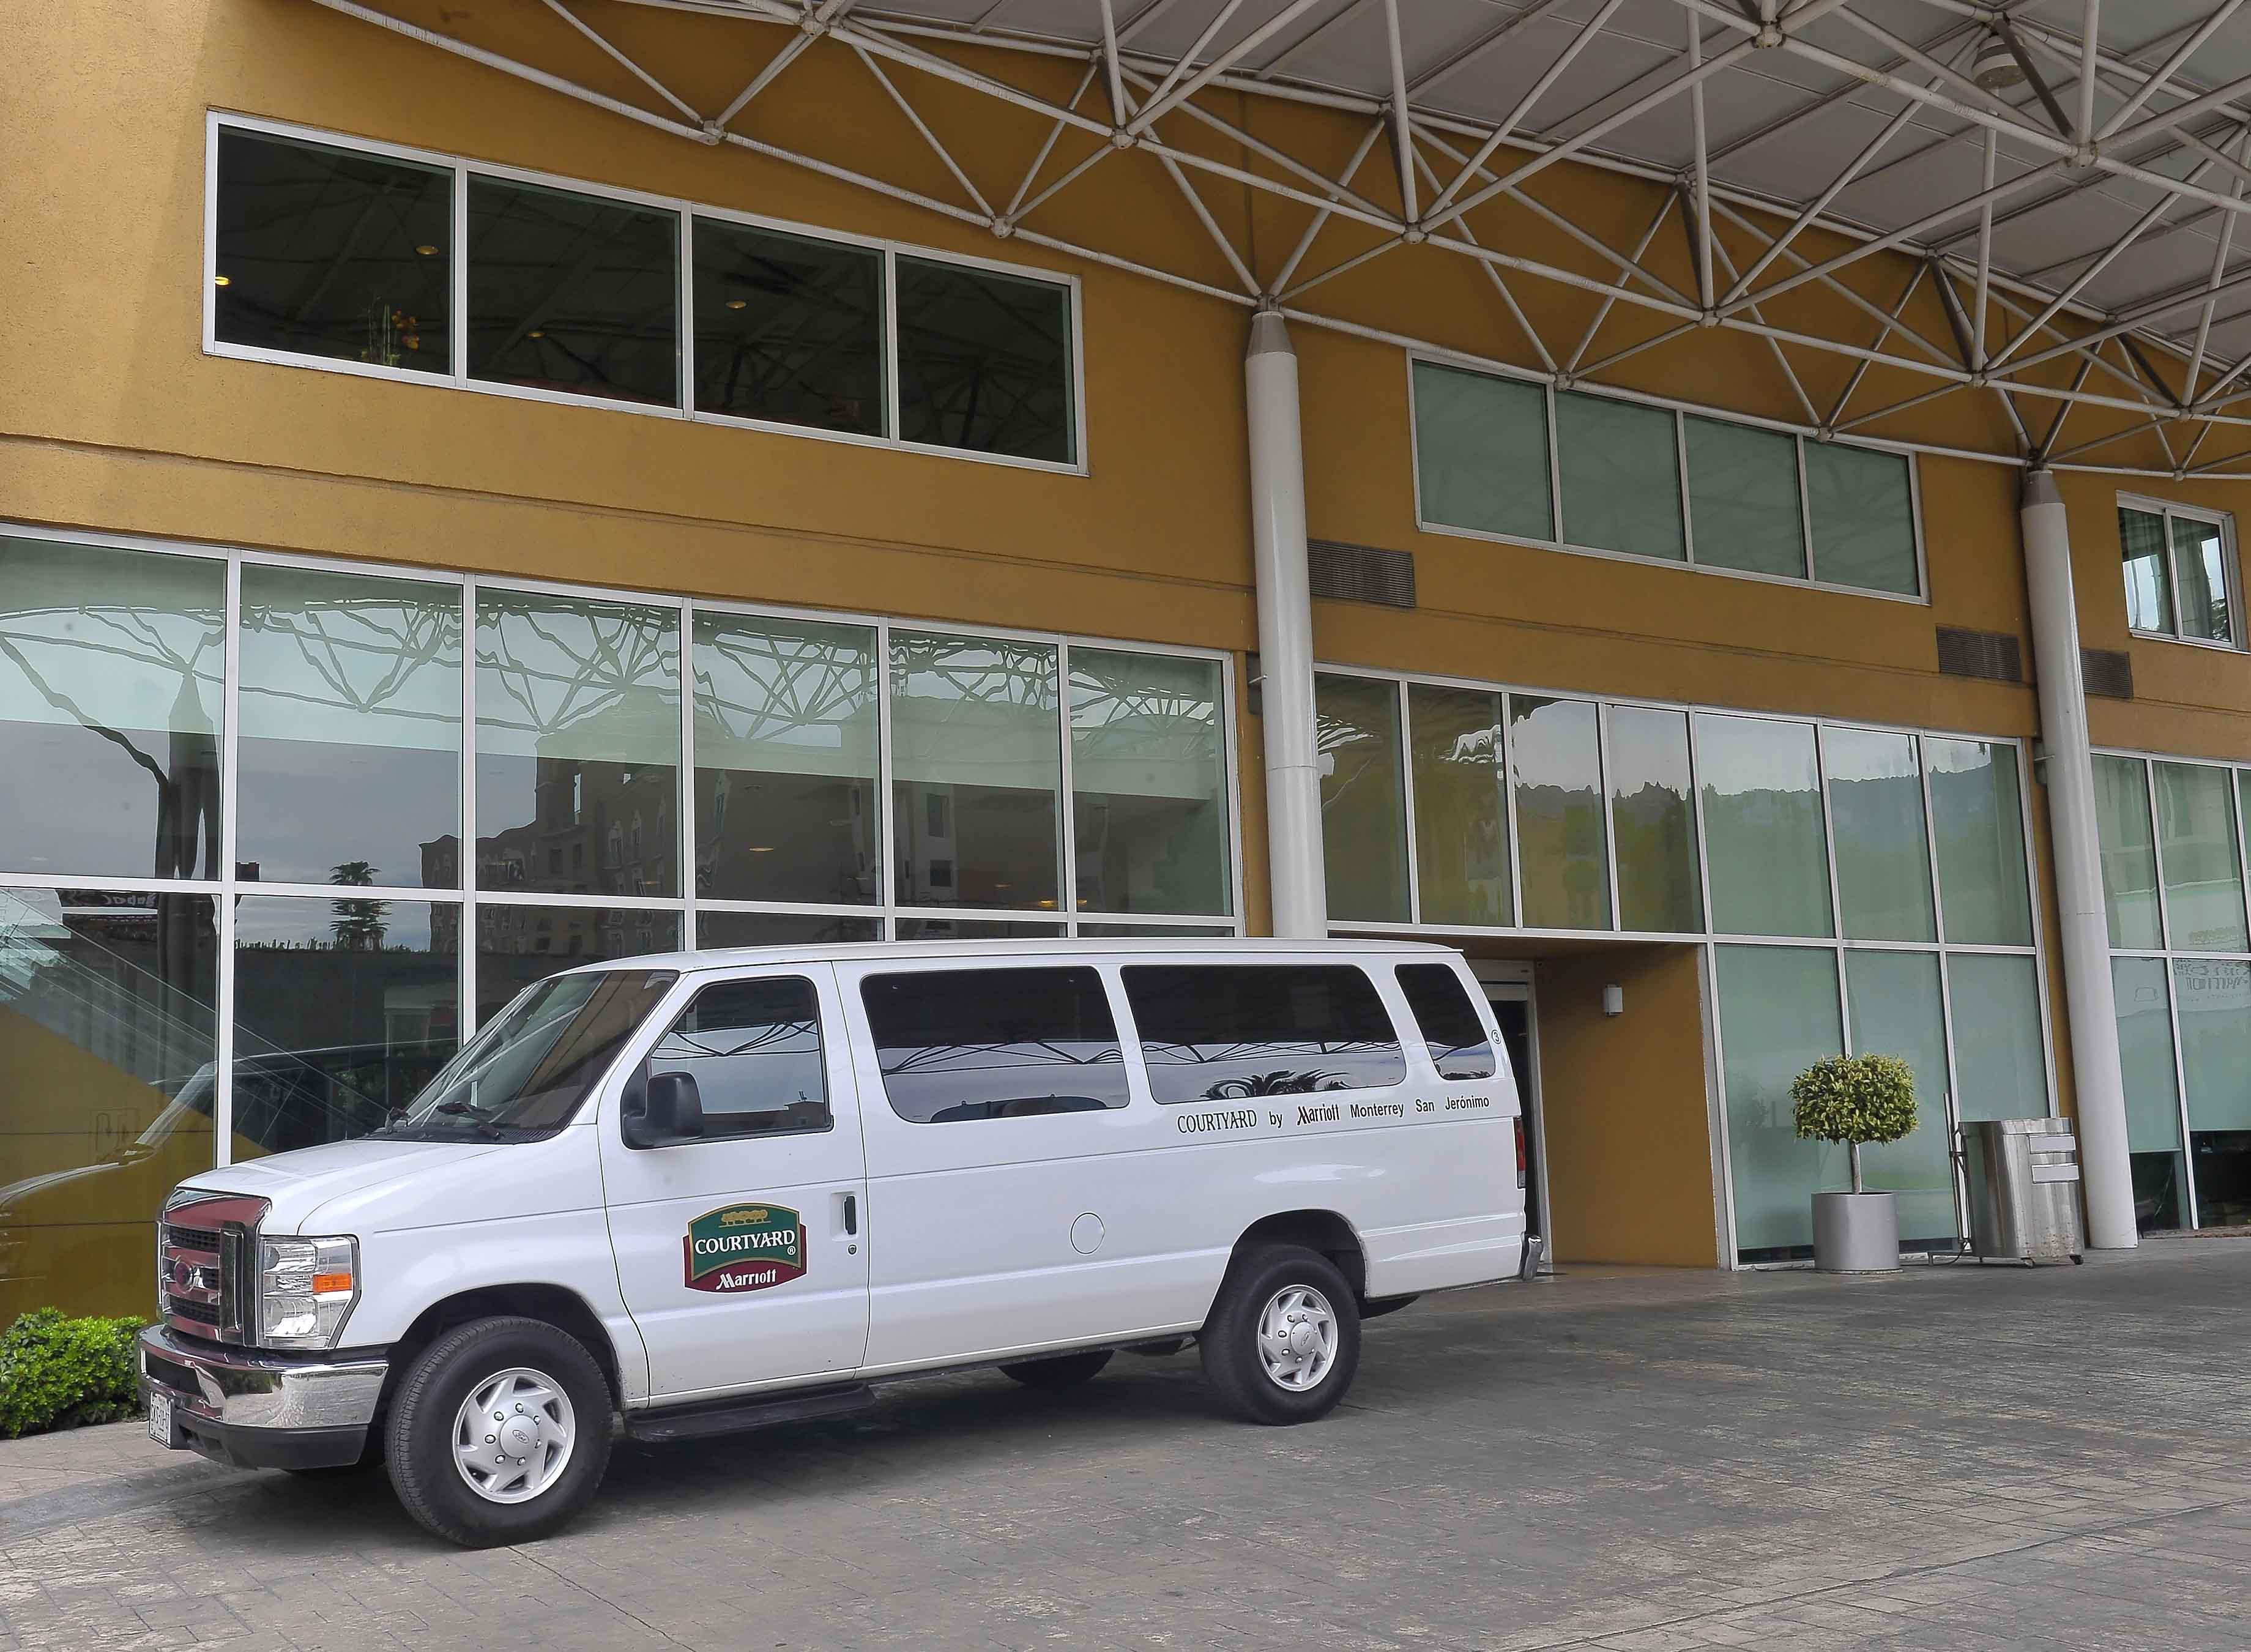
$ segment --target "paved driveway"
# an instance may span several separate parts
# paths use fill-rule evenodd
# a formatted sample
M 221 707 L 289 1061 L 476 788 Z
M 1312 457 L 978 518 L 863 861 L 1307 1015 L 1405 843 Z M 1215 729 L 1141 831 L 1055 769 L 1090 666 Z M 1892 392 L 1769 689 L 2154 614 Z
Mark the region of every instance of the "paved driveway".
M 1215 1416 L 1188 1357 L 1126 1359 L 1077 1394 L 1035 1396 L 989 1373 L 901 1386 L 875 1412 L 690 1448 L 620 1447 L 592 1515 L 561 1538 L 522 1550 L 462 1553 L 412 1528 L 377 1478 L 340 1485 L 227 1472 L 147 1446 L 129 1426 L 0 1445 L 0 1649 L 56 1648 L 709 1649 L 1040 1647 L 1616 1648 L 2244 1649 L 2251 1636 L 2251 1241 L 2170 1241 L 2079 1269 L 1921 1268 L 1887 1281 L 1569 1271 L 1560 1282 L 1437 1298 L 1370 1328 L 1360 1383 L 1345 1410 L 1309 1429 L 1257 1429 Z

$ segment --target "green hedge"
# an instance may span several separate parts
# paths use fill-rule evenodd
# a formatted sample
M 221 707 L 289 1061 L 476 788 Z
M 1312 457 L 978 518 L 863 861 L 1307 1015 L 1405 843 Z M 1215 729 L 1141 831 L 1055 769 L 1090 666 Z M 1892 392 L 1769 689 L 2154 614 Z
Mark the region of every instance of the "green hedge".
M 24 1314 L 0 1337 L 0 1436 L 13 1438 L 27 1434 L 129 1418 L 140 1413 L 135 1333 L 143 1322 L 133 1317 L 69 1317 L 49 1307 Z

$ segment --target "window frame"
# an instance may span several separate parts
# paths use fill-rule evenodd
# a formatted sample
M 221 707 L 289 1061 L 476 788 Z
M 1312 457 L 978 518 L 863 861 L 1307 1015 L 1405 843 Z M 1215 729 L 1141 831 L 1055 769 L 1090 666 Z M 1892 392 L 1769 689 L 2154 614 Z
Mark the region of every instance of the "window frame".
M 930 455 L 1067 475 L 1090 475 L 1085 377 L 1086 346 L 1082 283 L 1076 274 L 773 218 L 558 174 L 467 157 L 212 107 L 205 111 L 201 313 L 202 352 L 207 356 L 260 363 L 516 399 L 744 429 L 912 454 Z M 448 370 L 443 373 L 328 358 L 224 342 L 215 334 L 219 133 L 229 129 L 257 136 L 289 140 L 447 170 L 452 177 Z M 675 402 L 664 405 L 474 379 L 467 374 L 468 292 L 468 191 L 472 176 L 543 187 L 675 215 Z M 694 224 L 697 217 L 881 253 L 884 288 L 881 343 L 885 350 L 883 436 L 703 411 L 695 408 Z M 896 262 L 901 254 L 958 267 L 998 274 L 1065 289 L 1070 335 L 1072 462 L 1033 459 L 900 439 Z
M 660 1144 L 663 1147 L 742 1143 L 831 1134 L 836 1129 L 836 1063 L 824 1011 L 821 978 L 803 969 L 787 966 L 755 973 L 681 972 L 689 992 L 676 1011 L 662 1021 L 662 1028 L 627 1073 L 627 1083 L 654 1077 L 651 1068 L 665 1041 L 705 992 L 745 984 L 794 980 L 803 983 L 812 999 L 814 1027 L 822 1078 L 825 1123 L 787 1130 L 733 1130 L 715 1134 L 707 1130 L 712 1114 L 705 1111 L 706 1132 L 690 1140 Z M 658 1144 L 642 1147 L 619 1137 L 628 1151 L 659 1151 Z
M 2140 640 L 2175 643 L 2226 653 L 2251 653 L 2251 636 L 2246 636 L 2241 605 L 2245 587 L 2234 514 L 2121 491 L 2114 496 L 2116 511 L 2130 510 L 2160 518 L 2171 630 L 2151 630 L 2129 626 L 2129 636 Z M 2171 525 L 2177 517 L 2219 529 L 2222 543 L 2230 625 L 2239 634 L 2226 639 L 2185 635 L 2181 623 L 2181 584 Z M 2124 600 L 2123 584 L 2119 592 L 2122 607 Z

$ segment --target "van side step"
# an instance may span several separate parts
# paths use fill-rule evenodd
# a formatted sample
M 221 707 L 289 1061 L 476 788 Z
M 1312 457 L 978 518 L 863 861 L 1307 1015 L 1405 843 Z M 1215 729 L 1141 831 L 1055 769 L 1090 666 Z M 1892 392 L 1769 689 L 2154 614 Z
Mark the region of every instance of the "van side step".
M 741 1432 L 773 1424 L 848 1414 L 867 1408 L 876 1402 L 875 1390 L 867 1384 L 855 1384 L 816 1389 L 793 1391 L 773 1395 L 628 1413 L 623 1424 L 626 1437 L 646 1442 L 672 1442 Z

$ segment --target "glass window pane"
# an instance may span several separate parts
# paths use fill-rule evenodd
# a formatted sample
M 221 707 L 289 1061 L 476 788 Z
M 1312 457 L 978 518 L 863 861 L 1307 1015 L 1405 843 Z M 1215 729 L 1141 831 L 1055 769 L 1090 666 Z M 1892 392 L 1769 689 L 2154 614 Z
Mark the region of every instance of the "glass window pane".
M 1492 1041 L 1456 970 L 1445 964 L 1408 964 L 1396 967 L 1395 976 L 1440 1078 L 1450 1080 L 1473 1080 L 1494 1076 L 1498 1061 Z
M 1180 937 L 1212 939 L 1230 937 L 1236 933 L 1235 930 L 1202 925 L 1171 923 L 1135 923 L 1083 922 L 1077 926 L 1077 935 L 1087 938 L 1155 939 L 1166 937 Z
M 1060 923 L 1049 923 L 1020 921 L 902 916 L 896 920 L 896 938 L 902 941 L 932 941 L 958 939 L 1050 939 L 1062 937 L 1066 931 Z
M 0 536 L 0 772 L 13 778 L 0 786 L 0 865 L 31 874 L 213 878 L 219 874 L 221 719 L 224 709 L 225 567 L 220 562 Z
M 1317 674 L 1315 694 L 1327 912 L 1330 921 L 1405 922 L 1409 918 L 1397 686 L 1388 681 Z
M 883 434 L 885 410 L 882 255 L 873 251 L 698 216 L 693 218 L 696 402 L 698 411 L 869 435 Z
M 878 941 L 883 937 L 881 918 L 841 915 L 726 911 L 704 908 L 698 911 L 696 922 L 696 950 L 715 950 L 752 946 L 806 945 Z
M 1933 814 L 1945 937 L 1950 944 L 2030 946 L 2033 938 L 2016 747 L 2012 743 L 1923 737 Z
M 458 587 L 251 563 L 242 570 L 237 856 L 240 876 L 282 881 L 459 888 L 463 595 Z
M 393 1109 L 405 1107 L 450 1058 L 459 1042 L 459 908 L 448 904 L 338 897 L 332 901 L 262 895 L 240 898 L 236 908 L 232 1152 L 236 1160 L 355 1137 L 383 1125 Z
M 680 894 L 676 805 L 680 749 L 678 612 L 488 588 L 480 593 L 477 646 L 477 881 L 483 890 L 667 895 Z
M 1988 954 L 1952 954 L 1947 964 L 1956 1030 L 1957 1114 L 1962 1121 L 2042 1117 L 2050 1114 L 2035 963 L 2031 957 Z
M 1899 1232 L 1903 1241 L 1951 1240 L 1959 1237 L 1947 1108 L 1949 1070 L 1939 956 L 1935 952 L 1848 950 L 1846 965 L 1853 1053 L 1894 1055 L 1908 1061 L 1915 1075 L 1919 1117 L 1915 1130 L 1896 1144 L 1868 1145 L 1862 1151 L 1866 1185 L 1898 1193 Z
M 2126 602 L 2130 628 L 2137 631 L 2169 634 L 2174 630 L 2169 566 L 2164 519 L 2160 515 L 2120 507 L 2118 513 Z
M 905 903 L 1057 909 L 1060 899 L 1061 743 L 1056 649 L 1051 645 L 1006 639 L 895 632 L 891 633 L 892 748 L 898 898 Z
M 1389 1088 L 1404 1082 L 1407 1064 L 1389 1013 L 1365 972 L 1353 965 L 1127 965 L 1121 974 L 1141 1044 L 1153 1097 L 1160 1103 L 1218 1101 L 1354 1089 Z
M 2178 1008 L 2182 1065 L 2199 1224 L 2206 1227 L 2240 1225 L 2251 1220 L 2251 964 L 2183 959 L 2174 961 L 2174 983 Z
M 1687 417 L 1685 425 L 1694 557 L 1697 563 L 1801 578 L 1806 572 L 1795 438 L 1748 425 Z
M 1562 393 L 1555 397 L 1563 541 L 1569 544 L 1681 562 L 1687 555 L 1681 521 L 1679 455 L 1673 413 L 1666 410 L 1610 398 Z
M 2232 607 L 2233 591 L 2225 539 L 2221 529 L 2216 523 L 2176 515 L 2170 518 L 2181 631 L 2184 637 L 2227 642 L 2235 641 Z
M 902 256 L 896 259 L 901 435 L 906 441 L 1067 464 L 1076 461 L 1075 388 L 1069 288 L 1057 284 Z
M 1832 931 L 1820 784 L 1813 727 L 1809 724 L 1699 714 L 1694 720 L 1714 929 L 1720 933 L 1827 936 Z
M 1130 1101 L 1129 1082 L 1112 1013 L 1098 971 L 1081 967 L 927 971 L 869 977 L 861 989 L 887 1098 L 899 1117 L 918 1123 L 1014 1119 L 1125 1108 Z
M 637 402 L 675 405 L 679 403 L 678 216 L 672 212 L 540 186 L 472 176 L 468 186 L 468 375 L 489 382 Z
M 523 987 L 579 964 L 675 951 L 680 946 L 680 914 L 645 909 L 486 903 L 477 908 L 474 978 L 479 1026 L 498 1013 Z
M 2116 957 L 2111 962 L 2137 1230 L 2177 1230 L 2186 1226 L 2185 1180 L 2167 965 L 2163 958 Z
M 1414 684 L 1409 688 L 1416 860 L 1423 923 L 1505 927 L 1513 923 L 1506 802 L 1503 787 L 1505 740 L 1500 694 Z
M 1831 726 L 1823 731 L 1822 742 L 1828 774 L 1839 899 L 1845 936 L 1860 939 L 1912 941 L 1936 939 L 1921 773 L 1914 736 Z
M 214 900 L 206 895 L 18 888 L 0 889 L 0 1066 L 8 1102 L 0 1113 L 0 1197 L 9 1242 L 0 1246 L 0 1324 L 37 1307 L 57 1306 L 70 1313 L 147 1316 L 150 1306 L 154 1216 L 176 1182 L 211 1167 L 217 956 Z
M 1540 385 L 1418 361 L 1412 364 L 1419 516 L 1426 523 L 1535 540 L 1554 538 L 1546 393 Z
M 1610 914 L 1596 706 L 1591 702 L 1553 700 L 1518 695 L 1509 696 L 1509 750 L 1521 861 L 1523 923 L 1533 928 L 1609 929 Z
M 705 1137 L 720 1137 L 828 1130 L 833 1123 L 828 1101 L 818 1002 L 814 984 L 801 976 L 717 982 L 702 989 L 650 1052 L 649 1075 L 680 1074 L 695 1081 Z
M 1220 666 L 1216 660 L 1074 646 L 1070 651 L 1071 724 L 1077 905 L 1081 910 L 1226 915 L 1232 911 Z
M 1685 713 L 1616 705 L 1609 709 L 1610 788 L 1617 867 L 1621 926 L 1626 930 L 1700 933 L 1704 925 L 1692 789 L 1687 719 Z
M 445 169 L 228 128 L 219 133 L 215 220 L 214 336 L 223 342 L 434 373 L 448 371 L 452 173 Z
M 1797 1138 L 1790 1086 L 1797 1075 L 1817 1060 L 1843 1052 L 1834 951 L 1821 948 L 1720 946 L 1714 948 L 1736 1244 L 1740 1256 L 1755 1261 L 1811 1244 L 1811 1193 L 1849 1185 L 1846 1151 L 1842 1146 Z
M 2157 888 L 2157 872 L 2147 789 L 2147 767 L 2143 759 L 2095 755 L 2092 760 L 2109 944 L 2113 948 L 2162 946 Z
M 2157 827 L 2170 944 L 2178 950 L 2246 951 L 2247 948 L 2241 867 L 2234 818 L 2235 787 L 2229 770 L 2213 766 L 2159 762 L 2153 765 Z
M 877 805 L 879 671 L 874 628 L 758 618 L 699 610 L 695 617 L 696 890 L 705 898 L 862 903 L 881 899 L 881 832 Z
M 1803 446 L 1812 536 L 1813 577 L 1825 583 L 1908 595 L 1919 593 L 1913 497 L 1908 460 L 1904 456 L 1837 444 L 1809 442 Z

